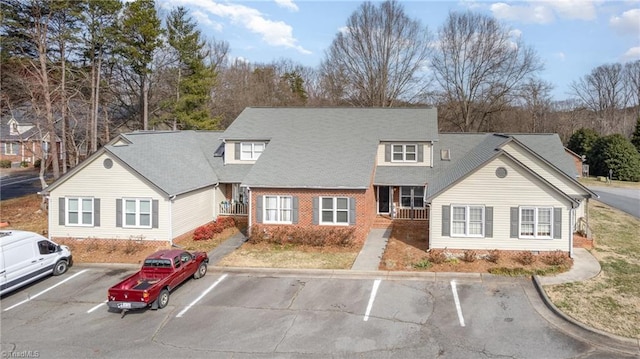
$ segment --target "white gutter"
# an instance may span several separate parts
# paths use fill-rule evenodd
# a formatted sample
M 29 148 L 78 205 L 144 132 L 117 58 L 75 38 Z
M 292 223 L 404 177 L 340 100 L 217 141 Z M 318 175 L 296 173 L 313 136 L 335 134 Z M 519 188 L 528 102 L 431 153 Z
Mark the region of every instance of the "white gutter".
M 575 208 L 572 207 L 570 210 L 570 214 L 569 219 L 570 223 L 569 228 L 569 254 L 570 258 L 574 258 L 573 247 L 573 231 L 575 224 Z

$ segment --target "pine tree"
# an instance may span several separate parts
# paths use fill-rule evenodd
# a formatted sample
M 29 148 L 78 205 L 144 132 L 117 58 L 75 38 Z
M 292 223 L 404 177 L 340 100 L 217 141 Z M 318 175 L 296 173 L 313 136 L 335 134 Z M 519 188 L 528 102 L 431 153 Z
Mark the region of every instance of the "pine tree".
M 632 135 L 631 139 L 631 143 L 634 145 L 638 152 L 640 152 L 640 116 L 637 120 L 635 129 Z

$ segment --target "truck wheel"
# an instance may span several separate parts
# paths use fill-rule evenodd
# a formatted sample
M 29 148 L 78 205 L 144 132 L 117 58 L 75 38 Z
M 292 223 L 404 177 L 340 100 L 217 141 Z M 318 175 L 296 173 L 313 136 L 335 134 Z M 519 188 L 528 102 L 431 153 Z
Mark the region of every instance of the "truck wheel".
M 199 267 L 197 271 L 194 274 L 194 279 L 198 279 L 204 277 L 207 271 L 207 264 L 204 262 L 202 262 Z
M 167 306 L 169 302 L 169 298 L 170 294 L 168 289 L 164 288 L 160 293 L 158 299 L 157 297 L 158 305 L 158 309 L 161 309 Z
M 68 264 L 66 260 L 60 260 L 54 265 L 53 275 L 56 276 L 63 274 L 67 271 L 68 267 Z

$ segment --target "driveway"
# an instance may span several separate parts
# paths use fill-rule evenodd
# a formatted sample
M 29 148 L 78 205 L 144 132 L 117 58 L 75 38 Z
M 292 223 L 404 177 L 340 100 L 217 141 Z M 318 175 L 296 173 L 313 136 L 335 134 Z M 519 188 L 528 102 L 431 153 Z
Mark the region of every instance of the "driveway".
M 598 200 L 608 205 L 621 210 L 638 218 L 640 218 L 640 189 L 616 188 L 596 186 L 589 188 L 601 197 Z
M 125 269 L 76 266 L 62 277 L 51 277 L 2 298 L 1 339 L 3 354 L 38 353 L 38 358 L 81 357 L 104 358 L 331 358 L 476 358 L 499 357 L 535 358 L 633 358 L 574 335 L 569 335 L 539 314 L 540 302 L 530 280 L 498 277 L 467 278 L 463 276 L 439 277 L 430 280 L 344 277 L 299 276 L 292 273 L 281 276 L 211 270 L 203 279 L 187 282 L 171 294 L 169 306 L 161 310 L 129 312 L 123 317 L 119 313 L 109 312 L 105 304 L 107 288 L 132 272 Z
M 34 194 L 42 190 L 39 178 L 39 173 L 35 170 L 26 170 L 22 169 L 18 170 L 5 170 L 0 175 L 0 199 L 3 200 L 21 197 L 25 195 Z

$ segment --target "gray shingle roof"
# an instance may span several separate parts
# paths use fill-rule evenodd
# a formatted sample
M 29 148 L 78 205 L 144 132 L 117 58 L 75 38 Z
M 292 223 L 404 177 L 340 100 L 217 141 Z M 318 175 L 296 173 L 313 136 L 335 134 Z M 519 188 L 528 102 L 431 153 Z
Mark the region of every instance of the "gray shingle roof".
M 434 147 L 434 168 L 429 171 L 428 180 L 427 198 L 432 198 L 476 169 L 500 153 L 501 147 L 510 141 L 515 141 L 541 157 L 561 172 L 571 178 L 575 178 L 575 168 L 569 157 L 565 154 L 564 148 L 557 134 L 498 134 L 442 133 L 439 141 Z M 451 161 L 441 160 L 440 149 L 449 149 L 451 154 Z
M 117 157 L 168 195 L 176 195 L 215 184 L 219 181 L 214 168 L 222 166 L 222 158 L 213 156 L 220 143 L 218 139 L 221 132 L 178 131 L 180 132 L 135 132 L 121 136 L 132 143 L 125 145 L 105 145 L 105 150 Z
M 381 141 L 437 141 L 437 113 L 435 109 L 341 108 L 246 108 L 223 134 L 224 140 L 254 140 L 265 139 L 270 141 L 266 149 L 244 179 L 242 184 L 251 187 L 342 188 L 368 188 L 375 165 L 376 148 Z

